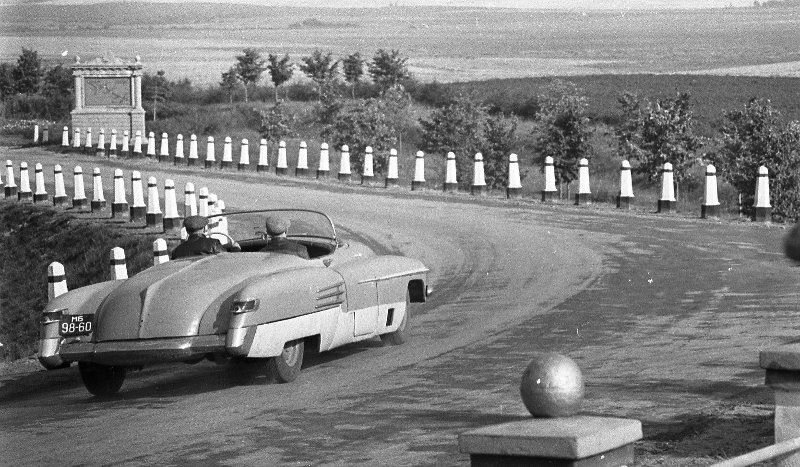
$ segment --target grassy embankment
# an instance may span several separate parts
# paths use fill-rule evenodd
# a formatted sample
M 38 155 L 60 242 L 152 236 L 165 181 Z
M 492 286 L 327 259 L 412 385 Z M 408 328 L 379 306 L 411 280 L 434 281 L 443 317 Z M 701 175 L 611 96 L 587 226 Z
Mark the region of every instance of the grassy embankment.
M 48 289 L 47 268 L 51 262 L 58 261 L 64 265 L 69 289 L 72 289 L 109 279 L 109 250 L 116 246 L 125 249 L 129 273 L 133 274 L 152 264 L 152 245 L 156 236 L 144 233 L 132 235 L 130 229 L 116 228 L 113 223 L 79 218 L 68 213 L 50 208 L 7 201 L 0 201 L 0 311 L 0 360 L 6 359 L 10 360 L 30 355 L 35 351 L 40 314 L 47 302 Z

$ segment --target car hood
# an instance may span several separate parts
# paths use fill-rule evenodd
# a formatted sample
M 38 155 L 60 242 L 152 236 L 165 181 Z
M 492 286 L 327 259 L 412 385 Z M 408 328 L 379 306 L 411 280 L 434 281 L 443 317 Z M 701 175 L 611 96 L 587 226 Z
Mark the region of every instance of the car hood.
M 101 304 L 97 312 L 94 336 L 95 341 L 142 339 L 215 334 L 223 334 L 227 331 L 232 301 L 235 294 L 256 277 L 275 273 L 280 271 L 310 266 L 307 261 L 292 255 L 261 253 L 222 253 L 217 255 L 189 258 L 171 261 L 147 269 L 123 282 L 111 292 Z

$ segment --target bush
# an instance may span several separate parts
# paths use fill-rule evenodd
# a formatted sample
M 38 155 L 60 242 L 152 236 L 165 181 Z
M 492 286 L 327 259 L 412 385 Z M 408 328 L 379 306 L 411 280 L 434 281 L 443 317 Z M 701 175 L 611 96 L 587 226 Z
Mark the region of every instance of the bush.
M 54 261 L 61 262 L 65 268 L 69 288 L 73 289 L 105 280 L 108 275 L 108 256 L 111 248 L 117 246 L 124 248 L 128 259 L 128 270 L 133 274 L 152 265 L 152 236 L 135 236 L 113 230 L 110 226 L 78 220 L 65 213 L 39 206 L 14 203 L 0 206 L 0 277 L 3 286 L 0 292 L 0 340 L 4 345 L 6 358 L 14 359 L 28 356 L 36 351 L 40 314 L 47 302 L 47 266 Z

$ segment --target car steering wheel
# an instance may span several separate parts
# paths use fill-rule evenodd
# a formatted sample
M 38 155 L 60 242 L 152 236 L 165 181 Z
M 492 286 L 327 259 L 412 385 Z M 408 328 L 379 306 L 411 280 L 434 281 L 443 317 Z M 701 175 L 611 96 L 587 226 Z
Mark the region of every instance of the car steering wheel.
M 217 236 L 222 237 L 219 239 L 221 244 L 226 245 L 232 245 L 236 244 L 235 240 L 229 235 L 223 232 L 212 232 L 208 234 L 209 239 L 210 238 L 215 238 L 215 236 Z

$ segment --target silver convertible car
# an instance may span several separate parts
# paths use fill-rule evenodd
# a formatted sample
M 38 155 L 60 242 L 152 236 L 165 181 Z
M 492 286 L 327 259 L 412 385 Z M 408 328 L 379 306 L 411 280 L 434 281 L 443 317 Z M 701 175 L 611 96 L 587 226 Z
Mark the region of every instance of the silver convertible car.
M 400 344 L 406 341 L 411 302 L 424 302 L 429 292 L 426 266 L 416 259 L 392 255 L 377 255 L 361 242 L 341 240 L 329 216 L 316 211 L 287 209 L 226 213 L 225 217 L 211 218 L 212 235 L 225 243 L 239 242 L 242 251 L 172 260 L 149 268 L 125 280 L 112 280 L 75 289 L 53 299 L 43 312 L 38 358 L 49 369 L 77 361 L 84 385 L 93 395 L 106 396 L 118 392 L 128 370 L 162 362 L 196 362 L 207 359 L 228 364 L 232 378 L 243 382 L 258 379 L 283 383 L 292 381 L 299 375 L 305 351 L 322 352 L 353 342 L 378 337 L 386 344 Z M 306 246 L 310 260 L 287 254 L 260 251 L 269 240 L 263 226 L 268 215 L 282 215 L 291 221 L 287 237 Z

